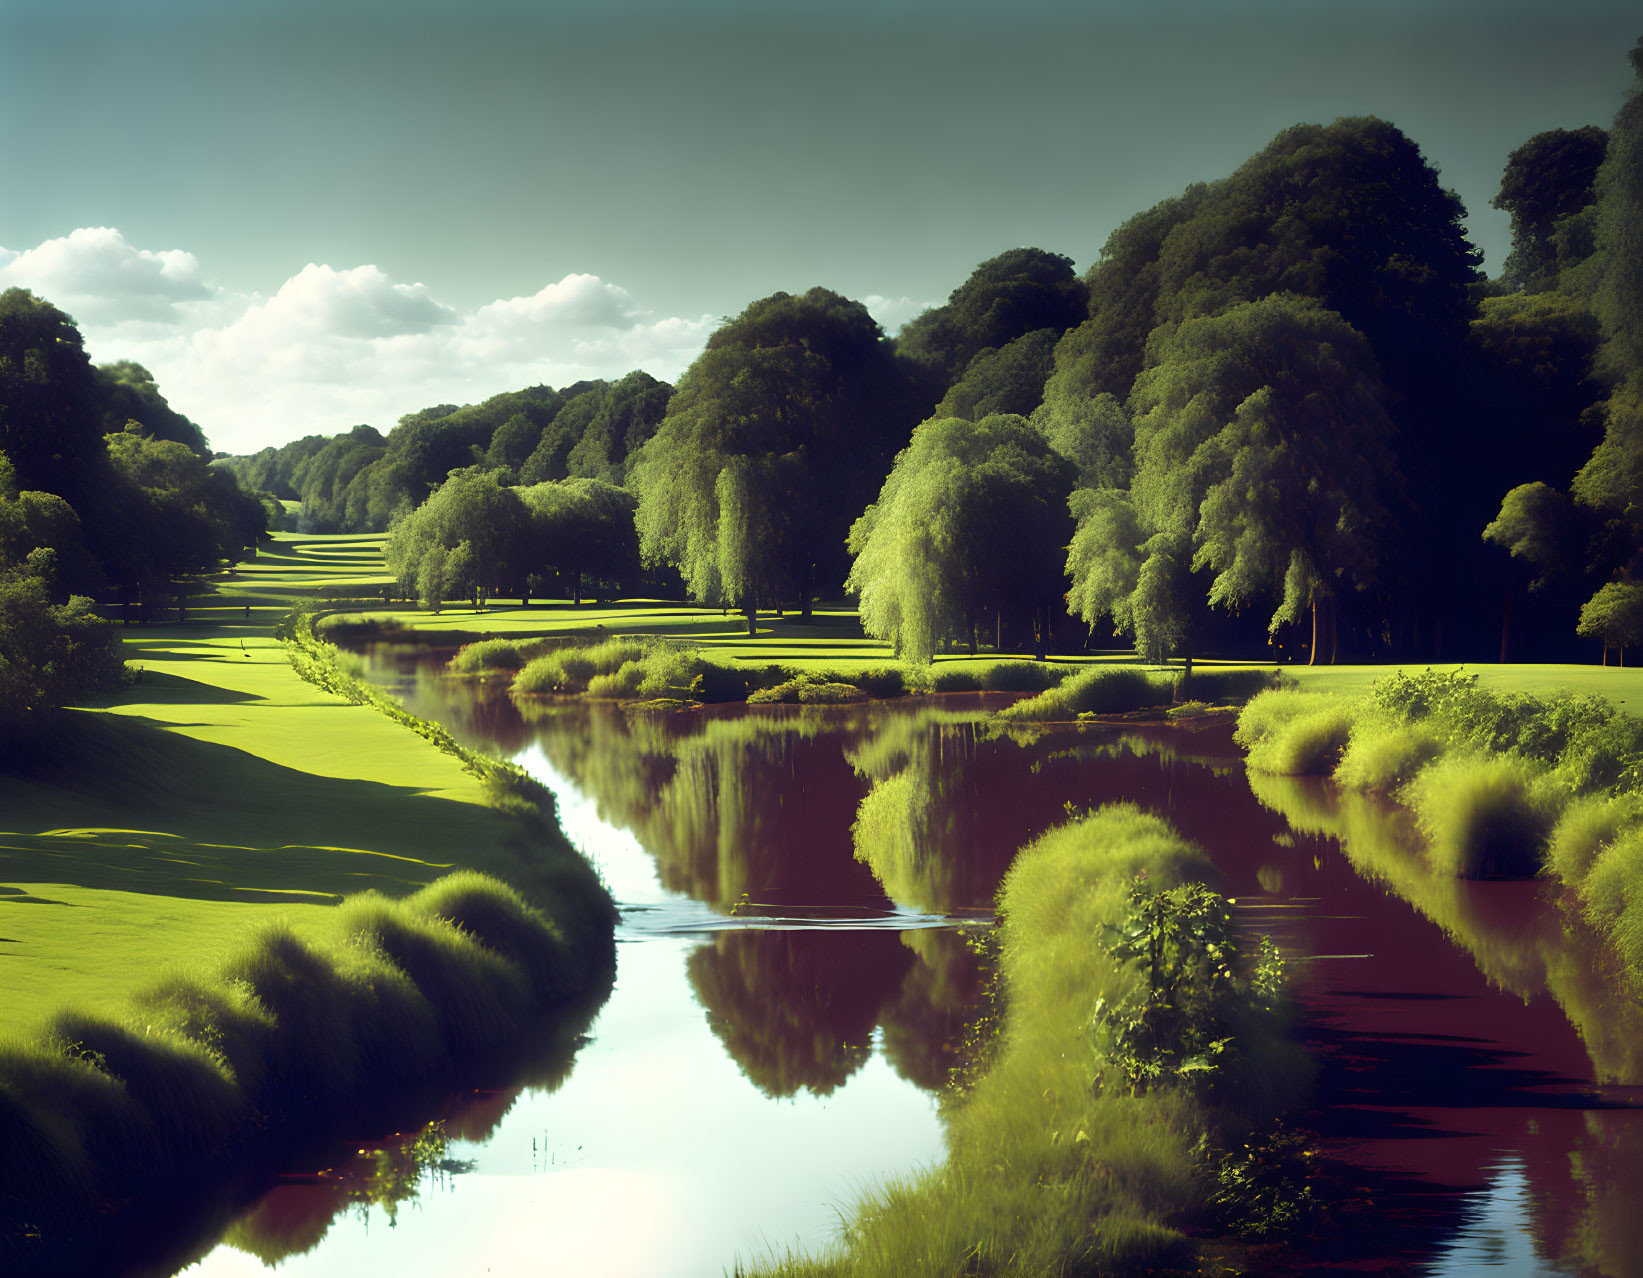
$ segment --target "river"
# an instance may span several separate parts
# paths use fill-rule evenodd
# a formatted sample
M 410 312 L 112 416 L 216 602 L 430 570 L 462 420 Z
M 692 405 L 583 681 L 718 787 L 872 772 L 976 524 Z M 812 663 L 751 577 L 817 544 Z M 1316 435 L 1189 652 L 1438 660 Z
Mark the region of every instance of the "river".
M 1611 993 L 1601 958 L 1538 884 L 1461 884 L 1424 875 L 1407 822 L 1386 804 L 1339 800 L 1325 784 L 1248 778 L 1225 723 L 1200 728 L 1091 725 L 1006 733 L 985 712 L 1008 698 L 974 694 L 832 709 L 733 707 L 639 715 L 609 704 L 543 703 L 520 712 L 502 690 L 442 677 L 434 654 L 380 647 L 369 651 L 370 675 L 467 741 L 513 758 L 553 790 L 566 834 L 595 863 L 622 909 L 615 988 L 570 1062 L 553 1062 L 521 1089 L 457 1098 L 430 1139 L 353 1140 L 328 1166 L 294 1170 L 188 1273 L 314 1275 L 515 1273 L 547 1267 L 589 1275 L 713 1275 L 790 1248 L 824 1249 L 863 1190 L 942 1160 L 941 1104 L 986 982 L 979 948 L 997 883 L 1017 847 L 1078 809 L 1124 798 L 1161 812 L 1210 853 L 1246 932 L 1271 932 L 1291 957 L 1300 1031 L 1320 1062 L 1319 1106 L 1304 1121 L 1319 1131 L 1336 1212 L 1301 1255 L 1254 1254 L 1279 1272 L 1539 1276 L 1643 1273 L 1643 1223 L 1631 1205 L 1643 1183 L 1643 1132 L 1634 1115 L 1643 1073 L 1643 1022 L 1633 1001 Z

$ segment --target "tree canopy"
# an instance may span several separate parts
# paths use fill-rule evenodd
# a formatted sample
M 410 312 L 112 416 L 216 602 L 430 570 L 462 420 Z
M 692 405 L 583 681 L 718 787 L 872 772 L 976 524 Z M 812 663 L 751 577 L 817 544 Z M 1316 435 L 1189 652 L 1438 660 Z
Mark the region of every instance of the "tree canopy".
M 1064 583 L 1058 559 L 1073 529 L 1066 505 L 1075 470 L 1024 417 L 997 413 L 974 423 L 958 418 L 933 419 L 918 426 L 908 447 L 899 455 L 876 500 L 852 527 L 848 546 L 855 558 L 846 586 L 859 595 L 862 624 L 867 633 L 888 640 L 900 656 L 928 662 L 943 641 L 963 637 L 973 645 L 984 611 L 1032 614 L 1041 654 L 1050 614 L 1058 611 Z

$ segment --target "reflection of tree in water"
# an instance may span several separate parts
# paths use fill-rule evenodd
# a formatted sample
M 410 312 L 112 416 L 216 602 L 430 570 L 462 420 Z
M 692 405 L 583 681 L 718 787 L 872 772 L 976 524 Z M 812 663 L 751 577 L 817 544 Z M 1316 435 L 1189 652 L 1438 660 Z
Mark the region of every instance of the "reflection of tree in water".
M 897 992 L 912 957 L 896 932 L 885 930 L 748 930 L 723 931 L 689 956 L 688 974 L 713 1030 L 753 1084 L 770 1097 L 790 1096 L 802 1088 L 824 1096 L 843 1084 L 871 1055 L 871 1038 L 883 1005 Z
M 928 1090 L 937 1091 L 947 1085 L 953 1070 L 963 1065 L 962 1053 L 971 1023 L 979 1014 L 984 975 L 982 963 L 967 932 L 971 929 L 929 928 L 902 932 L 900 941 L 918 957 L 905 971 L 900 991 L 881 1011 L 885 1055 L 901 1077 Z
M 932 913 L 988 908 L 1008 865 L 1020 847 L 1064 818 L 1068 801 L 1091 806 L 1117 798 L 1141 799 L 1157 788 L 1177 756 L 1172 737 L 1130 732 L 1116 733 L 1103 726 L 1079 728 L 1002 724 L 975 713 L 928 710 L 882 718 L 846 751 L 854 768 L 873 785 L 858 807 L 851 833 L 856 858 L 869 867 L 890 897 L 900 905 Z
M 1249 784 L 1262 805 L 1284 816 L 1296 833 L 1333 838 L 1357 872 L 1412 906 L 1468 954 L 1486 979 L 1527 1002 L 1543 992 L 1550 994 L 1580 1037 L 1597 1081 L 1643 1085 L 1643 1009 L 1625 989 L 1588 927 L 1543 900 L 1523 909 L 1527 895 L 1434 872 L 1420 853 L 1420 837 L 1408 811 L 1367 795 L 1340 792 L 1316 779 L 1273 777 L 1250 773 Z M 1549 1258 L 1581 1272 L 1619 1278 L 1643 1273 L 1643 1215 L 1635 1207 L 1643 1180 L 1643 1114 L 1628 1108 L 1568 1108 L 1544 1110 L 1523 1153 L 1535 1237 Z
M 689 978 L 714 1032 L 754 1085 L 771 1097 L 791 1096 L 802 1088 L 824 1096 L 840 1086 L 869 1059 L 874 1028 L 883 1025 L 886 1056 L 899 1074 L 932 1091 L 945 1085 L 957 1058 L 982 985 L 979 960 L 961 936 L 949 928 L 898 932 L 882 929 L 748 930 L 723 931 L 689 956 Z
M 739 713 L 627 714 L 609 706 L 586 706 L 581 713 L 556 712 L 536 720 L 538 744 L 553 765 L 595 800 L 600 819 L 631 830 L 656 861 L 663 885 L 726 911 L 745 895 L 756 907 L 884 906 L 884 899 L 870 876 L 849 858 L 847 830 L 862 786 L 844 760 L 842 742 L 854 730 L 852 716 L 835 713 Z

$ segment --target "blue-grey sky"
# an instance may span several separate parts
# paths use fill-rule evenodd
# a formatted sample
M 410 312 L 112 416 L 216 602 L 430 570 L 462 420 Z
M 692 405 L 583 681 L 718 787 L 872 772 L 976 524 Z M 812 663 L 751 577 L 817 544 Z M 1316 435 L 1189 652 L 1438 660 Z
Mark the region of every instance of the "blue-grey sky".
M 1086 268 L 1115 224 L 1194 181 L 1225 175 L 1288 124 L 1372 113 L 1402 126 L 1464 199 L 1491 271 L 1505 255 L 1506 218 L 1488 206 L 1508 151 L 1540 129 L 1609 123 L 1631 78 L 1625 55 L 1643 29 L 1636 3 L 1445 0 L 1022 0 L 1008 8 L 949 0 L 486 2 L 251 0 L 0 0 L 0 283 L 31 286 L 77 316 L 94 359 L 140 358 L 218 446 L 236 451 L 367 420 L 382 427 L 422 405 L 642 366 L 671 379 L 691 360 L 717 319 L 772 291 L 823 285 L 867 301 L 889 329 L 951 291 L 979 261 L 1019 244 L 1061 251 Z

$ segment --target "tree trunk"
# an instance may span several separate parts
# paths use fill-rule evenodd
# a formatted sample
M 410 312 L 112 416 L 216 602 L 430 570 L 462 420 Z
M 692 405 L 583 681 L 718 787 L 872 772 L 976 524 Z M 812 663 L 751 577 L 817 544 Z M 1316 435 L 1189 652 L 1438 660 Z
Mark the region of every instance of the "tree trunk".
M 1318 643 L 1318 601 L 1316 589 L 1314 587 L 1309 593 L 1312 627 L 1308 665 L 1312 666 L 1316 664 Z
M 580 606 L 582 599 L 582 571 L 578 568 L 573 573 L 573 589 L 574 593 L 573 602 L 573 606 Z
M 1338 660 L 1339 638 L 1338 615 L 1338 601 L 1336 595 L 1332 594 L 1328 597 L 1328 605 L 1330 621 L 1331 647 L 1329 661 L 1330 666 L 1336 664 Z
M 801 577 L 800 588 L 800 615 L 802 620 L 809 621 L 812 617 L 812 600 L 814 581 L 814 565 L 806 565 Z
M 976 613 L 972 612 L 970 616 L 969 637 L 969 654 L 973 657 L 978 654 L 979 634 L 979 621 Z
M 1034 609 L 1034 621 L 1036 658 L 1041 661 L 1047 660 L 1049 610 L 1047 607 L 1042 609 Z
M 1002 654 L 1002 606 L 995 607 L 995 652 Z
M 747 625 L 747 633 L 749 637 L 756 637 L 757 631 L 757 613 L 756 596 L 750 592 L 744 602 L 743 612 Z

